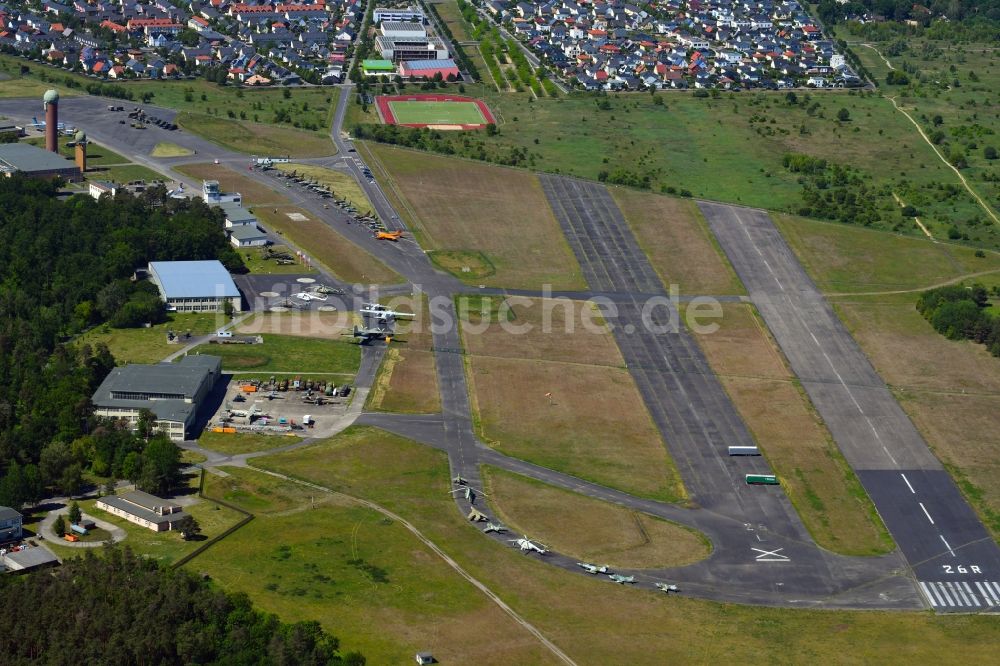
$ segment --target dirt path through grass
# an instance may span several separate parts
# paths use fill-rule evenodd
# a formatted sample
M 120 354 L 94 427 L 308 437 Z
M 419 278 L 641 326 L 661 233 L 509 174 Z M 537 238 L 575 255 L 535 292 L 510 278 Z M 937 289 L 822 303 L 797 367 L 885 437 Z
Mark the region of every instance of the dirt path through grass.
M 897 103 L 895 97 L 883 96 L 891 102 L 894 108 L 905 116 L 914 126 L 923 139 L 943 163 L 954 172 L 970 195 L 974 198 L 992 220 L 996 224 L 1000 224 L 1000 220 L 990 207 L 970 185 L 958 168 L 951 164 L 942 154 L 926 134 L 914 118 Z
M 253 470 L 290 482 L 306 486 L 334 496 L 338 496 L 375 511 L 402 525 L 426 546 L 436 554 L 457 573 L 478 589 L 496 604 L 516 622 L 537 638 L 548 650 L 565 664 L 576 666 L 575 662 L 557 646 L 548 639 L 535 627 L 516 612 L 484 584 L 470 574 L 446 553 L 409 522 L 397 514 L 379 505 L 367 500 L 335 491 L 329 488 L 250 465 Z

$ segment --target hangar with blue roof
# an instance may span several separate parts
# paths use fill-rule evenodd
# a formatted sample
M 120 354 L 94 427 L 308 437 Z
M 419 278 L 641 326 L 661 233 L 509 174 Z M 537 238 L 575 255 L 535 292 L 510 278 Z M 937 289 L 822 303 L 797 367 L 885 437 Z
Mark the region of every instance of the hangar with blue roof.
M 224 310 L 226 300 L 231 303 L 234 312 L 242 311 L 242 297 L 229 273 L 218 260 L 205 260 L 203 261 L 158 261 L 149 263 L 148 270 L 151 281 L 158 287 L 161 297 L 166 304 L 168 310 L 178 312 L 219 312 Z

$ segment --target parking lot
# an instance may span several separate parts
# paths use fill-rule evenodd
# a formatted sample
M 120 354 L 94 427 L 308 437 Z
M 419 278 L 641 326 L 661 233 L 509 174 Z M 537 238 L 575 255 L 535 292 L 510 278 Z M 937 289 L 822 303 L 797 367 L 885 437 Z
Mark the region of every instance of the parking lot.
M 336 380 L 313 376 L 283 374 L 253 379 L 242 378 L 235 376 L 231 379 L 219 408 L 206 426 L 206 431 L 229 433 L 271 434 L 277 436 L 291 434 L 307 437 L 324 437 L 330 435 L 337 418 L 344 415 L 354 395 L 353 386 L 336 384 Z

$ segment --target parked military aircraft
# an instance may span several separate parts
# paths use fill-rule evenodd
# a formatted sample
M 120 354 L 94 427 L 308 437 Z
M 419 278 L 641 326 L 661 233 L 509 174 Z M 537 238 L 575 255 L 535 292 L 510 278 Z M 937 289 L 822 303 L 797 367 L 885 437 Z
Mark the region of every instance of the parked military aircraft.
M 385 327 L 365 328 L 354 326 L 352 335 L 356 338 L 360 338 L 361 344 L 367 344 L 372 341 L 379 340 L 385 340 L 388 344 L 392 339 L 394 334 L 393 331 Z
M 656 588 L 661 591 L 668 594 L 671 592 L 677 592 L 679 591 L 677 586 L 673 584 L 661 583 L 658 582 L 654 584 Z
M 543 544 L 532 542 L 526 535 L 521 538 L 507 540 L 516 544 L 521 551 L 528 552 L 534 551 L 542 555 L 546 554 L 548 552 L 548 548 Z
M 490 532 L 503 533 L 508 529 L 505 526 L 499 523 L 488 522 L 486 526 L 483 531 L 485 533 L 492 533 Z
M 630 584 L 635 582 L 635 576 L 626 576 L 618 574 L 609 574 L 608 576 L 613 582 L 621 584 Z
M 599 566 L 587 563 L 576 562 L 577 566 L 581 567 L 591 574 L 595 574 L 595 575 L 599 573 L 604 574 L 608 573 L 609 569 L 607 565 L 603 565 Z
M 470 486 L 464 485 L 459 488 L 454 489 L 449 492 L 452 494 L 460 493 L 464 494 L 465 499 L 472 503 L 476 500 L 477 493 L 486 496 L 482 491 L 478 491 Z
M 412 313 L 389 310 L 388 307 L 378 303 L 363 303 L 359 313 L 365 318 L 373 318 L 379 320 L 387 321 L 399 319 L 405 320 L 412 319 L 416 316 Z

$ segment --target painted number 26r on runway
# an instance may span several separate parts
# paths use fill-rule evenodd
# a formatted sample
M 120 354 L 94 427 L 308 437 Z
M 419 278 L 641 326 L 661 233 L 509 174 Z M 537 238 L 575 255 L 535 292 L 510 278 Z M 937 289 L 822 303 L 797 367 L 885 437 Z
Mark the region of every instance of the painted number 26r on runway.
M 974 573 L 978 574 L 982 573 L 980 567 L 975 565 L 971 565 L 967 567 L 963 565 L 959 565 L 953 566 L 954 565 L 943 564 L 942 566 L 945 574 L 952 574 L 957 573 L 961 574 L 968 573 Z

